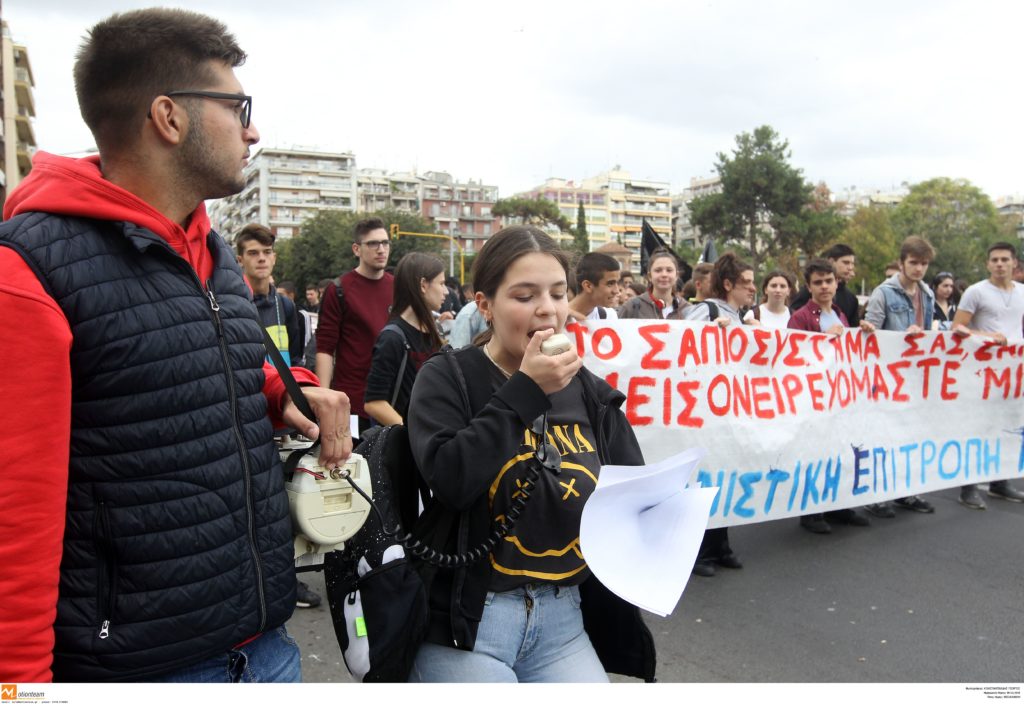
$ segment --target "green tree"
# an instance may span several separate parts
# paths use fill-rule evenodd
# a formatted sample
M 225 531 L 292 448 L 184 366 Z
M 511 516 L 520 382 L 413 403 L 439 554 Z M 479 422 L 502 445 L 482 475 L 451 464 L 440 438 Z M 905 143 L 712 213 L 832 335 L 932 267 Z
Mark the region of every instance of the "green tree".
M 380 217 L 388 228 L 393 224 L 398 224 L 400 231 L 434 233 L 435 229 L 430 222 L 418 214 L 390 209 L 371 213 L 359 213 L 323 210 L 303 222 L 299 235 L 276 246 L 278 257 L 275 273 L 276 280 L 291 279 L 300 289 L 323 278 L 333 278 L 355 267 L 358 262 L 352 250 L 353 232 L 357 222 L 368 217 Z M 409 251 L 423 251 L 436 254 L 447 262 L 448 247 L 444 240 L 412 237 L 402 237 L 392 241 L 389 264 L 394 265 Z
M 837 240 L 849 245 L 854 250 L 856 257 L 856 275 L 853 281 L 848 283 L 848 287 L 855 292 L 863 291 L 868 294 L 883 281 L 885 266 L 898 257 L 899 243 L 891 222 L 892 209 L 888 206 L 872 205 L 858 208 L 848 221 L 845 230 Z
M 742 255 L 748 257 L 758 275 L 765 259 L 772 258 L 782 249 L 798 241 L 810 226 L 798 226 L 799 221 L 792 218 L 800 215 L 811 200 L 812 186 L 804 182 L 802 172 L 789 164 L 791 155 L 787 141 L 781 139 L 772 127 L 765 125 L 755 129 L 753 133 L 742 133 L 736 137 L 736 147 L 730 156 L 719 152 L 716 168 L 722 183 L 722 192 L 694 199 L 689 205 L 692 222 L 706 234 L 715 237 L 718 242 L 736 246 Z
M 985 266 L 987 246 L 1006 235 L 1005 226 L 989 197 L 967 180 L 940 177 L 916 184 L 893 211 L 892 222 L 898 241 L 912 235 L 922 236 L 930 242 L 936 251 L 936 257 L 929 271 L 933 274 L 940 271 L 949 271 L 972 282 L 988 276 Z
M 581 200 L 578 204 L 576 226 L 573 232 L 575 250 L 581 255 L 588 253 L 590 250 L 589 236 L 586 227 L 585 209 Z
M 512 197 L 514 198 L 498 199 L 492 209 L 493 215 L 508 218 L 519 223 L 540 226 L 540 227 L 553 226 L 558 228 L 560 232 L 571 232 L 570 222 L 562 215 L 557 204 L 544 198 L 532 199 Z
M 675 248 L 675 252 L 681 261 L 692 267 L 696 265 L 703 251 L 703 247 L 695 245 L 691 245 L 681 242 Z
M 780 261 L 799 261 L 800 255 L 807 259 L 818 256 L 828 243 L 833 242 L 845 228 L 846 221 L 832 201 L 830 189 L 823 182 L 816 185 L 810 195 L 810 200 L 800 211 L 783 216 L 776 223 L 776 237 L 778 257 Z

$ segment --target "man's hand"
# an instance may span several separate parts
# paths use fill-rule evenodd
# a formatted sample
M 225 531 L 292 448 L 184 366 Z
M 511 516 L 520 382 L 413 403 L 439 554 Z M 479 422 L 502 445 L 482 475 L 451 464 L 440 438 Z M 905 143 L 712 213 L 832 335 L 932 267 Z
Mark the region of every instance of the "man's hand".
M 713 321 L 721 328 L 726 328 L 733 321 L 729 316 L 721 315 Z
M 344 462 L 352 452 L 352 440 L 350 428 L 350 403 L 346 394 L 328 389 L 307 386 L 302 388 L 302 392 L 319 421 L 319 427 L 302 414 L 289 396 L 286 400 L 282 413 L 282 419 L 285 424 L 296 429 L 303 435 L 313 440 L 321 438 L 320 464 L 329 469 L 335 468 Z
M 846 328 L 840 323 L 837 323 L 824 332 L 828 335 L 836 337 L 842 335 Z
M 912 325 L 907 328 L 905 332 L 909 334 L 923 334 L 923 330 L 920 326 Z
M 953 334 L 959 337 L 963 337 L 965 338 L 970 336 L 972 332 L 966 325 L 960 324 L 954 324 L 952 331 Z
M 439 314 L 438 321 L 443 321 L 452 320 L 455 318 L 455 314 L 450 311 L 446 311 Z
M 872 333 L 876 332 L 876 327 L 871 323 L 866 320 L 862 320 L 859 324 L 860 329 L 866 333 Z

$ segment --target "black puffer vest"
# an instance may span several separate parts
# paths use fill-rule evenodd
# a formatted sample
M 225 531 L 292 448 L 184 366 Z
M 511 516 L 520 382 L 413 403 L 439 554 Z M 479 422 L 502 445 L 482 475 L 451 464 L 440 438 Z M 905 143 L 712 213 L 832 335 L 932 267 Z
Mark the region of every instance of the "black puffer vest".
M 262 390 L 264 349 L 257 314 L 232 252 L 215 232 L 208 235 L 215 266 L 207 295 L 193 269 L 158 236 L 133 224 L 27 213 L 0 225 L 0 243 L 17 249 L 61 308 L 71 327 L 72 418 L 67 509 L 55 634 L 53 673 L 58 682 L 139 679 L 196 663 L 286 621 L 293 611 L 295 583 L 288 505 Z

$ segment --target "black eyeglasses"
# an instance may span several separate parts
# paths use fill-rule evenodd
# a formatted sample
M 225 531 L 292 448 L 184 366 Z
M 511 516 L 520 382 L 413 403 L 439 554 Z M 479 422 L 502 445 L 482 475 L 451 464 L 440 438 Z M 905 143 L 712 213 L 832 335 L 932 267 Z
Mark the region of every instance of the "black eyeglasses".
M 171 91 L 164 94 L 168 97 L 182 96 L 187 97 L 196 97 L 223 100 L 233 100 L 241 103 L 239 117 L 242 127 L 246 128 L 250 127 L 252 107 L 252 96 L 241 94 L 223 93 L 223 92 L 183 90 L 185 91 Z
M 386 239 L 382 240 L 365 241 L 356 244 L 360 246 L 364 246 L 375 249 L 381 249 L 386 248 L 390 246 L 390 240 Z

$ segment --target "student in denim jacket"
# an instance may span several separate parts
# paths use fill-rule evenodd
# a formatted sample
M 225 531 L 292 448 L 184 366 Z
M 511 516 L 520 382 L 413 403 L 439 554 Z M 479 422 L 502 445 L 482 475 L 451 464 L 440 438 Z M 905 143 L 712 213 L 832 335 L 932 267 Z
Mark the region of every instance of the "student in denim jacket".
M 916 236 L 905 239 L 900 250 L 899 271 L 872 291 L 864 318 L 878 330 L 903 331 L 910 333 L 921 333 L 931 329 L 935 303 L 934 295 L 924 280 L 929 265 L 935 255 L 934 249 L 926 239 Z M 921 513 L 934 513 L 934 506 L 917 495 L 894 500 L 895 505 Z M 864 507 L 868 512 L 880 518 L 893 518 L 895 514 L 888 501 Z

